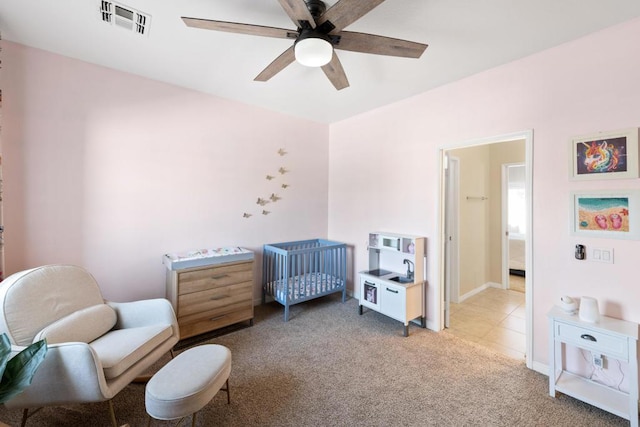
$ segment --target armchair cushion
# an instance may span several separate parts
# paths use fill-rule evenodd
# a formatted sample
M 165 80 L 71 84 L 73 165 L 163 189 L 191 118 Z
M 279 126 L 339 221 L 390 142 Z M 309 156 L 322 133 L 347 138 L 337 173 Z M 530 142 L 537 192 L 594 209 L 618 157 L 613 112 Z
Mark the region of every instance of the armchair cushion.
M 154 325 L 118 330 L 114 330 L 106 334 L 89 344 L 95 352 L 102 365 L 106 379 L 111 379 L 116 378 L 173 335 L 172 325 Z
M 117 320 L 116 312 L 108 304 L 98 304 L 79 310 L 60 319 L 47 326 L 35 335 L 33 342 L 46 338 L 48 344 L 67 342 L 80 342 L 89 343 L 100 337 L 113 328 Z
M 95 305 L 105 303 L 96 281 L 87 271 L 79 267 L 64 265 L 51 265 L 34 268 L 13 274 L 1 282 L 0 291 L 0 296 L 2 315 L 0 319 L 0 327 L 8 332 L 12 344 L 26 346 L 33 342 L 33 336 L 50 324 L 76 311 Z

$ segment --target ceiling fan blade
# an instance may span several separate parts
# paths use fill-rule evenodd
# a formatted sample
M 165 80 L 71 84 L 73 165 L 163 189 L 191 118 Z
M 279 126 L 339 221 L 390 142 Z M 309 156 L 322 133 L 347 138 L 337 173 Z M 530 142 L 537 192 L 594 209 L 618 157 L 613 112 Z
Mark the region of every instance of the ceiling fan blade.
M 312 28 L 316 28 L 316 23 L 307 6 L 304 0 L 279 0 L 279 2 L 287 14 L 292 20 L 297 27 L 302 27 L 300 20 L 301 21 L 307 21 Z
M 343 50 L 366 53 L 411 58 L 419 58 L 429 45 L 425 44 L 382 36 L 355 32 L 342 31 L 340 34 L 340 39 L 338 43 L 334 45 L 334 48 Z
M 327 64 L 321 67 L 323 71 L 328 78 L 337 90 L 343 89 L 349 86 L 348 80 L 341 63 L 334 50 L 332 60 Z
M 290 64 L 295 61 L 294 47 L 292 46 L 286 50 L 270 64 L 253 80 L 256 81 L 260 81 L 264 82 L 268 80 L 274 76 L 285 68 Z
M 243 34 L 279 38 L 291 38 L 295 39 L 298 35 L 297 31 L 288 30 L 279 28 L 239 23 L 220 21 L 202 19 L 186 17 L 182 17 L 182 19 L 186 25 L 190 27 L 211 30 Z
M 336 27 L 330 32 L 334 34 L 340 31 L 366 14 L 384 1 L 385 0 L 340 0 L 327 10 L 318 21 L 318 26 L 321 26 L 325 21 L 330 21 Z

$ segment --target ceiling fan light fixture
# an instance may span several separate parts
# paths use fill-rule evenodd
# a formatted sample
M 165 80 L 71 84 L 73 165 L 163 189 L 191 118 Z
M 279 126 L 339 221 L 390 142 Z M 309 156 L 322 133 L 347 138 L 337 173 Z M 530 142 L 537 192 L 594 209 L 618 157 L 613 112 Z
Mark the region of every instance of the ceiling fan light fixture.
M 296 61 L 302 65 L 310 67 L 320 67 L 330 62 L 333 55 L 333 47 L 327 36 L 321 34 L 316 32 L 303 32 L 297 40 L 296 40 L 294 49 Z

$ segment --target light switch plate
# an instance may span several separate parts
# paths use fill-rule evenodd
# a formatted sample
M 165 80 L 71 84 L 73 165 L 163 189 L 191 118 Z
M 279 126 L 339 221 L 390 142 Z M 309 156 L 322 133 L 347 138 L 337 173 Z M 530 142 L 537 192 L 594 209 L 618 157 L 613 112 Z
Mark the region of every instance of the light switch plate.
M 588 260 L 596 262 L 610 263 L 613 264 L 614 262 L 614 248 L 591 248 Z

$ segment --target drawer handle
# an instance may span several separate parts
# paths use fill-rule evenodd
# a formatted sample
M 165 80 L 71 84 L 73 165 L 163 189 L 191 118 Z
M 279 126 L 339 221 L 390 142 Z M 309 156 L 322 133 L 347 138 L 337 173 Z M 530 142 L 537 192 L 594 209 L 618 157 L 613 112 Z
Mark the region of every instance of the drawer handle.
M 393 293 L 398 294 L 399 292 L 398 290 L 394 290 L 389 288 L 386 288 L 386 290 Z
M 210 318 L 209 321 L 213 321 L 221 319 L 225 317 L 225 315 L 220 315 L 222 316 L 218 316 Z
M 228 295 L 224 295 L 220 296 L 215 296 L 210 298 L 211 301 L 215 301 L 225 299 L 229 297 Z
M 581 337 L 583 339 L 594 342 L 597 342 L 597 340 L 594 336 L 587 334 L 582 334 Z
M 222 275 L 213 276 L 212 278 L 213 280 L 217 280 L 230 276 L 227 274 L 220 274 Z

